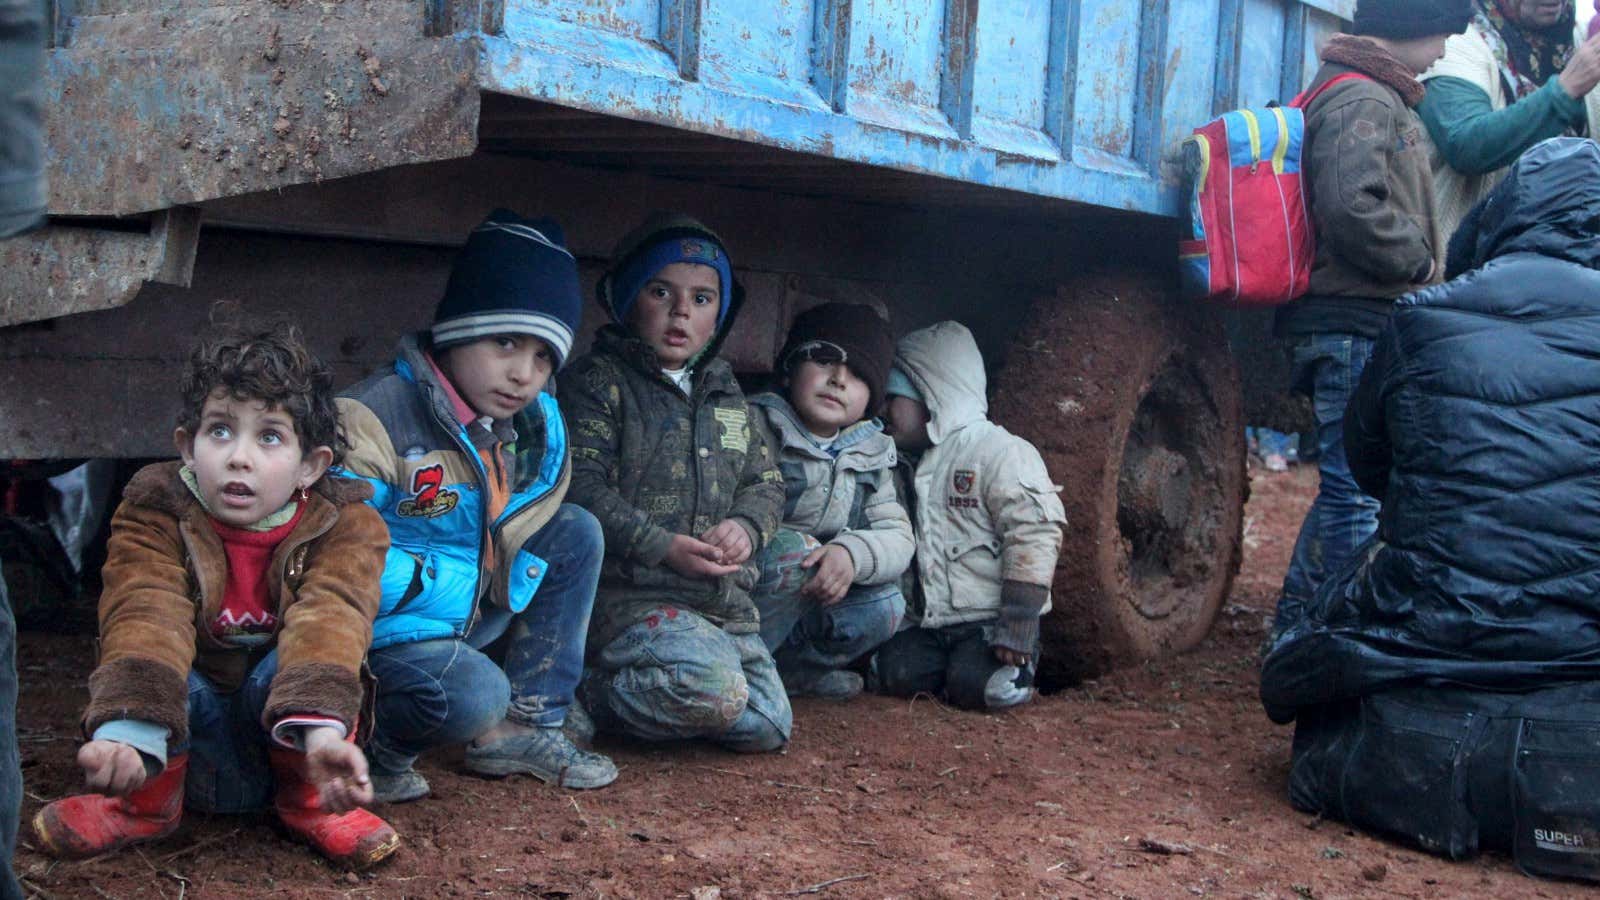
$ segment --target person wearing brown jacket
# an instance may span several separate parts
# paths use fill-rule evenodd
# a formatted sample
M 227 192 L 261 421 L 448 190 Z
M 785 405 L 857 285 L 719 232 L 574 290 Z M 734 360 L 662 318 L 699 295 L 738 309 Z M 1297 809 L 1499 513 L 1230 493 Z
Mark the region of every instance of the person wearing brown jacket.
M 1319 92 L 1305 108 L 1306 130 L 1303 170 L 1317 243 L 1308 293 L 1279 312 L 1278 329 L 1292 339 L 1292 388 L 1312 397 L 1320 454 L 1321 481 L 1318 496 L 1303 522 L 1279 603 L 1277 628 L 1297 616 L 1329 572 L 1336 570 L 1376 531 L 1378 503 L 1360 490 L 1347 470 L 1340 424 L 1349 398 L 1396 298 L 1440 279 L 1446 241 L 1437 232 L 1427 135 L 1414 108 L 1425 92 L 1416 77 L 1442 55 L 1446 37 L 1464 30 L 1471 15 L 1471 0 L 1360 0 L 1349 34 L 1332 37 L 1321 51 L 1323 63 L 1308 88 L 1307 96 L 1339 76 L 1355 74 Z
M 82 722 L 90 739 L 76 757 L 94 793 L 56 800 L 39 811 L 33 824 L 44 849 L 58 856 L 79 859 L 165 836 L 176 829 L 185 805 L 208 812 L 248 812 L 271 804 L 286 829 L 337 863 L 364 869 L 393 853 L 400 839 L 383 820 L 355 806 L 372 801 L 367 763 L 353 740 L 363 696 L 360 673 L 376 611 L 389 534 L 377 512 L 364 503 L 372 490 L 365 483 L 323 477 L 342 450 L 329 368 L 310 355 L 291 328 L 252 334 L 227 334 L 203 343 L 192 356 L 184 380 L 185 405 L 174 437 L 183 461 L 148 465 L 131 480 L 113 520 L 100 604 L 100 662 L 89 680 L 90 700 Z

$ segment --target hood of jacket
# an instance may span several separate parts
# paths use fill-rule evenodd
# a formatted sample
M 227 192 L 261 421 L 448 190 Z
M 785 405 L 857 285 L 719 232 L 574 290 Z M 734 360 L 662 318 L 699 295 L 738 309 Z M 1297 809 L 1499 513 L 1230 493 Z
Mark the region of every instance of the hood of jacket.
M 948 321 L 935 324 L 906 335 L 897 343 L 895 364 L 906 374 L 920 393 L 931 415 L 928 431 L 931 442 L 937 446 L 961 428 L 987 418 L 986 374 L 982 355 L 970 331 L 959 322 Z
M 1455 269 L 1477 268 L 1494 258 L 1520 252 L 1529 252 L 1570 261 L 1589 268 L 1600 268 L 1600 146 L 1586 138 L 1558 137 L 1540 142 L 1521 156 L 1501 183 L 1466 217 L 1451 247 L 1451 275 L 1460 274 Z
M 840 462 L 848 461 L 852 469 L 871 470 L 892 468 L 898 462 L 894 442 L 884 432 L 882 423 L 876 419 L 867 419 L 842 429 L 831 444 Z M 787 398 L 777 393 L 766 392 L 750 397 L 750 403 L 763 411 L 766 419 L 784 445 L 776 450 L 801 453 L 823 462 L 832 462 L 834 457 L 817 445 Z

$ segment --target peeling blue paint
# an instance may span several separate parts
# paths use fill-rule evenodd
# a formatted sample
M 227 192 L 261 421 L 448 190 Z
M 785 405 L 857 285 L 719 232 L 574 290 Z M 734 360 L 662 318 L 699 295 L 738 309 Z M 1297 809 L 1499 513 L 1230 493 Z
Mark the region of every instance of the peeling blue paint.
M 1309 76 L 1317 44 L 1354 10 L 1351 0 L 1215 0 L 732 0 L 705 4 L 700 17 L 680 15 L 697 0 L 639 0 L 597 8 L 580 0 L 506 0 L 504 38 L 486 37 L 479 84 L 487 90 L 828 157 L 1113 208 L 1169 215 L 1177 210 L 1176 187 L 1160 180 L 1160 154 L 1223 104 L 1286 99 Z M 697 47 L 697 79 L 684 78 L 683 47 Z M 696 41 L 674 33 L 669 21 L 700 28 Z

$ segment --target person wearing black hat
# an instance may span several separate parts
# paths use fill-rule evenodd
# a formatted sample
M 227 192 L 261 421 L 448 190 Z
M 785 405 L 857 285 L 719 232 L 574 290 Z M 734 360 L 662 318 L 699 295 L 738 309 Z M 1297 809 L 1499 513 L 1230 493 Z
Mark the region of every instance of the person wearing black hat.
M 898 583 L 916 549 L 910 520 L 897 495 L 894 474 L 897 458 L 894 443 L 875 414 L 882 406 L 894 345 L 888 324 L 871 306 L 829 302 L 797 315 L 777 361 L 785 390 L 752 396 L 751 403 L 782 470 L 786 495 L 781 528 L 759 559 L 762 575 L 755 592 L 763 641 L 773 653 L 788 694 L 844 699 L 860 693 L 864 679 L 844 667 L 892 637 L 906 604 Z
M 1320 492 L 1302 525 L 1280 598 L 1274 634 L 1298 617 L 1328 573 L 1337 570 L 1376 531 L 1378 503 L 1360 491 L 1346 464 L 1340 423 L 1350 395 L 1397 298 L 1440 280 L 1446 243 L 1438 229 L 1427 136 L 1414 108 L 1424 95 L 1417 76 L 1441 56 L 1447 36 L 1463 31 L 1471 15 L 1471 0 L 1359 0 L 1350 35 L 1334 35 L 1321 51 L 1323 64 L 1309 85 L 1303 170 L 1316 242 L 1308 294 L 1279 310 L 1277 329 L 1292 339 L 1292 388 L 1312 396 L 1320 454 Z
M 425 797 L 430 787 L 412 765 L 423 749 L 467 741 L 465 768 L 483 775 L 527 774 L 570 788 L 597 788 L 613 782 L 618 771 L 607 757 L 578 748 L 591 731 L 586 714 L 574 700 L 603 552 L 603 535 L 593 514 L 564 501 L 570 479 L 571 454 L 562 414 L 546 382 L 568 360 L 582 310 L 576 263 L 555 221 L 526 219 L 504 209 L 495 211 L 466 237 L 429 330 L 403 338 L 394 366 L 347 390 L 338 402 L 350 449 L 343 472 L 372 484 L 374 505 L 388 524 L 391 543 L 369 661 L 379 687 L 369 755 L 375 792 L 382 803 Z M 506 636 L 502 663 L 481 651 Z

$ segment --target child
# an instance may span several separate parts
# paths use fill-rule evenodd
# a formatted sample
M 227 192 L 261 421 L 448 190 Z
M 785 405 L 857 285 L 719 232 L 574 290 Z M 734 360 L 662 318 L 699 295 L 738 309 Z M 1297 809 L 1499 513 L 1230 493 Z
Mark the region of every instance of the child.
M 897 581 L 910 564 L 915 547 L 911 524 L 898 500 L 894 484 L 895 446 L 873 415 L 883 404 L 884 386 L 894 346 L 888 325 L 870 306 L 830 302 L 797 315 L 778 361 L 787 394 L 763 393 L 751 399 L 765 437 L 778 456 L 786 494 L 781 529 L 760 557 L 762 577 L 756 592 L 763 642 L 772 650 L 788 694 L 847 699 L 862 691 L 862 676 L 843 667 L 890 639 L 906 605 Z
M 762 437 L 750 422 L 744 394 L 717 348 L 733 323 L 741 298 L 722 241 L 701 224 L 685 216 L 656 214 L 622 240 L 596 292 L 615 322 L 598 332 L 593 351 L 575 365 L 570 381 L 575 437 L 572 497 L 597 515 L 605 534 L 606 556 L 590 637 L 582 694 L 598 727 L 648 740 L 707 738 L 739 751 L 771 751 L 787 744 L 792 712 L 770 653 L 758 633 L 758 613 L 749 593 L 757 572 L 750 562 L 775 532 L 784 496 L 780 474 Z
M 392 539 L 369 663 L 378 682 L 375 730 L 370 744 L 375 792 L 382 802 L 401 802 L 426 796 L 430 787 L 412 765 L 425 748 L 466 741 L 465 769 L 486 776 L 525 774 L 570 788 L 599 788 L 618 775 L 609 758 L 577 748 L 563 729 L 570 716 L 582 741 L 582 712 L 572 705 L 602 553 L 602 535 L 592 515 L 563 501 L 570 475 L 567 430 L 546 382 L 568 357 L 581 306 L 576 263 L 555 223 L 496 210 L 470 234 L 452 269 L 430 331 L 403 338 L 394 367 L 350 389 L 339 401 L 352 448 L 344 470 L 369 482 Z M 481 652 L 505 635 L 504 668 Z
M 1364 494 L 1349 471 L 1343 444 L 1343 418 L 1351 396 L 1397 298 L 1441 280 L 1446 246 L 1435 199 L 1430 163 L 1433 146 L 1414 108 L 1426 94 L 1417 77 L 1442 56 L 1448 36 L 1463 31 L 1473 14 L 1470 0 L 1359 0 L 1349 34 L 1332 36 L 1320 51 L 1323 62 L 1307 90 L 1316 90 L 1340 75 L 1359 75 L 1327 87 L 1305 109 L 1304 173 L 1317 240 L 1308 294 L 1278 311 L 1277 328 L 1292 339 L 1291 387 L 1312 397 L 1319 448 L 1319 492 L 1303 522 L 1283 585 L 1273 632 L 1274 637 L 1296 620 L 1329 574 L 1341 569 L 1378 529 L 1379 501 Z
M 388 824 L 356 805 L 372 801 L 366 761 L 352 739 L 362 698 L 360 668 L 371 634 L 387 538 L 381 519 L 362 502 L 369 493 L 364 485 L 322 476 L 343 451 L 329 369 L 310 355 L 293 329 L 215 336 L 193 352 L 183 379 L 183 408 L 174 437 L 182 461 L 147 466 L 131 480 L 113 520 L 100 602 L 100 663 L 89 679 L 90 699 L 83 725 L 92 738 L 76 756 L 94 793 L 70 797 L 45 805 L 33 822 L 44 849 L 63 858 L 83 858 L 166 836 L 177 829 L 184 805 L 207 812 L 243 812 L 263 808 L 275 784 L 275 813 L 289 832 L 336 862 L 361 870 L 387 858 L 400 842 Z
M 969 331 L 957 322 L 941 322 L 902 337 L 889 379 L 888 423 L 898 448 L 910 458 L 913 469 L 910 505 L 917 538 L 917 590 L 913 592 L 906 627 L 880 649 L 873 663 L 881 691 L 894 695 L 941 694 L 952 704 L 968 709 L 1003 708 L 1029 701 L 1038 657 L 1038 618 L 1049 609 L 1049 594 L 1065 521 L 1064 511 L 1039 452 L 1031 444 L 988 420 L 984 361 Z

